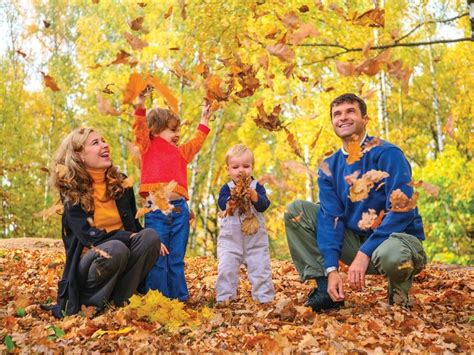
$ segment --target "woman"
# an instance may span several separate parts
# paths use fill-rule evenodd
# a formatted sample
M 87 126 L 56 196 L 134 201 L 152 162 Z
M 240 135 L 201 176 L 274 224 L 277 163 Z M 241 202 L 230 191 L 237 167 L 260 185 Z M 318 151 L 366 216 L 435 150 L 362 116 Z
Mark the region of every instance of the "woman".
M 125 178 L 112 163 L 108 145 L 100 135 L 91 128 L 79 128 L 70 133 L 62 142 L 57 152 L 55 160 L 55 171 L 52 176 L 52 183 L 59 191 L 64 207 L 62 219 L 62 237 L 66 252 L 66 261 L 62 278 L 58 284 L 57 305 L 47 307 L 57 318 L 77 313 L 82 305 L 94 306 L 101 311 L 108 302 L 121 307 L 136 290 L 154 264 L 159 255 L 161 241 L 152 229 L 143 229 L 136 217 L 136 205 L 133 189 L 125 186 L 124 182 Z

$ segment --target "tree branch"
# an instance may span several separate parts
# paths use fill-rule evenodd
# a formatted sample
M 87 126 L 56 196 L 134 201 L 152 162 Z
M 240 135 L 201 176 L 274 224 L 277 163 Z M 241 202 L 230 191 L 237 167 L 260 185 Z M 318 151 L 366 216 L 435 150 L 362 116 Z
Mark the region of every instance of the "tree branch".
M 426 21 L 418 24 L 404 35 L 394 41 L 396 43 L 398 43 L 409 36 L 421 27 L 427 24 L 441 23 L 445 23 L 450 22 L 469 15 L 469 13 L 467 12 L 460 15 L 456 16 L 452 18 L 437 20 Z
M 474 39 L 467 37 L 463 38 L 449 39 L 444 39 L 428 41 L 417 42 L 405 43 L 393 43 L 385 45 L 375 46 L 369 48 L 369 50 L 383 50 L 396 47 L 414 47 L 427 45 L 449 43 L 463 42 L 467 41 L 474 42 Z M 326 60 L 335 58 L 346 53 L 355 52 L 359 52 L 363 50 L 363 48 L 349 48 L 341 47 L 345 49 L 344 50 L 329 56 L 327 56 L 322 59 L 309 63 L 302 64 L 305 65 L 309 65 L 325 61 Z M 317 43 L 313 44 L 309 43 L 310 44 L 301 44 L 298 46 L 311 47 L 333 47 L 336 45 L 325 44 L 321 43 Z

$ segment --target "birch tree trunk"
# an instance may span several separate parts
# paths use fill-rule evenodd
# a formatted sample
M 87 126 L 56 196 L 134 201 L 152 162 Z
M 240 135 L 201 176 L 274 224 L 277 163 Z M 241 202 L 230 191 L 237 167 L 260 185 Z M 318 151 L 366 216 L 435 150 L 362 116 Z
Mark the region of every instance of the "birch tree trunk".
M 432 103 L 434 114 L 436 131 L 435 148 L 436 146 L 435 155 L 443 151 L 443 136 L 441 124 L 440 113 L 440 103 L 438 93 L 438 87 L 436 78 L 436 74 L 433 57 L 433 53 L 432 46 L 428 46 L 429 62 L 429 67 L 431 78 L 433 93 Z

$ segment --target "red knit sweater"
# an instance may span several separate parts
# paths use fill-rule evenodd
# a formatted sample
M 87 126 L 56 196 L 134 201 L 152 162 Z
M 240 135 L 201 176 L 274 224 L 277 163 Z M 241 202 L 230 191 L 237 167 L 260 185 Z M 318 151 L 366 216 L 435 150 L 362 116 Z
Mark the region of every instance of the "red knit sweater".
M 178 183 L 174 191 L 182 196 L 187 200 L 189 199 L 187 181 L 187 164 L 191 162 L 196 153 L 200 150 L 210 130 L 207 126 L 200 124 L 193 138 L 183 145 L 177 146 L 169 142 L 158 136 L 150 137 L 149 131 L 146 124 L 146 109 L 137 109 L 135 112 L 135 121 L 133 125 L 136 138 L 135 144 L 140 148 L 142 156 L 141 182 L 139 191 L 141 195 L 145 197 L 150 192 L 155 190 L 161 185 L 165 185 L 173 180 Z

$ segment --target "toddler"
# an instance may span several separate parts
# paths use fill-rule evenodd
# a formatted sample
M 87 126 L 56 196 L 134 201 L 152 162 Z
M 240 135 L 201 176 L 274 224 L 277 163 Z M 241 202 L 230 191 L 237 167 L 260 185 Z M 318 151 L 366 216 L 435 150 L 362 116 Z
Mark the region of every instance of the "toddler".
M 263 213 L 270 205 L 264 187 L 252 178 L 246 194 L 250 200 L 250 211 L 258 221 L 258 228 L 253 235 L 245 235 L 242 230 L 242 221 L 249 216 L 242 215 L 238 207 L 231 216 L 229 212 L 220 221 L 220 231 L 217 248 L 218 260 L 218 274 L 216 283 L 217 303 L 235 299 L 239 280 L 239 271 L 241 263 L 246 265 L 249 280 L 252 285 L 252 298 L 261 303 L 271 302 L 274 298 L 274 289 L 272 280 L 269 250 L 269 242 L 264 220 Z M 232 180 L 221 188 L 218 201 L 219 208 L 224 211 L 232 210 L 236 207 L 230 193 L 236 186 L 238 179 L 242 177 L 250 177 L 252 173 L 254 164 L 254 157 L 252 151 L 244 145 L 238 144 L 229 149 L 226 155 L 227 172 Z

